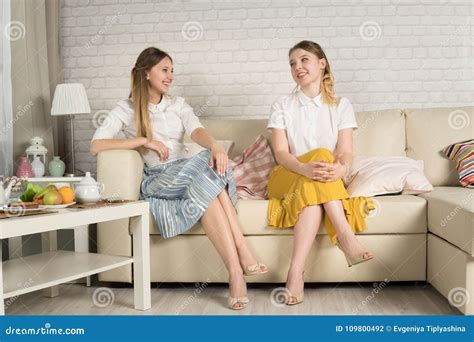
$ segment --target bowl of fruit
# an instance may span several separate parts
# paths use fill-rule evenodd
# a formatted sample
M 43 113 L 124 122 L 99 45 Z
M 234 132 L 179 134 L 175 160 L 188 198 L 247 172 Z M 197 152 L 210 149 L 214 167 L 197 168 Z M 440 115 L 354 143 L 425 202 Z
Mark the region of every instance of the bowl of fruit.
M 25 192 L 19 197 L 22 202 L 30 203 L 32 202 L 38 204 L 39 208 L 48 209 L 56 209 L 65 208 L 75 204 L 75 194 L 73 190 L 70 186 L 62 186 L 58 188 L 53 184 L 49 184 L 45 189 L 39 185 L 31 183 L 28 183 Z

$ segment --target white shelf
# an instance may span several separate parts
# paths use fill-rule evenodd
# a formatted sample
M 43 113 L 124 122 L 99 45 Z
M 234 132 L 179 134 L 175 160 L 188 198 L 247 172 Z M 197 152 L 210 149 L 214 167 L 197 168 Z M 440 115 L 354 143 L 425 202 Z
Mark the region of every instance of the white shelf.
M 30 177 L 28 178 L 28 182 L 37 183 L 42 183 L 46 182 L 51 183 L 60 183 L 75 182 L 79 182 L 84 178 L 79 176 L 69 177 L 53 177 L 47 176 L 45 177 Z
M 133 258 L 129 257 L 113 256 L 101 254 L 72 252 L 68 251 L 51 251 L 23 258 L 19 258 L 7 261 L 3 263 L 4 298 L 12 297 L 53 286 L 126 265 L 133 263 Z

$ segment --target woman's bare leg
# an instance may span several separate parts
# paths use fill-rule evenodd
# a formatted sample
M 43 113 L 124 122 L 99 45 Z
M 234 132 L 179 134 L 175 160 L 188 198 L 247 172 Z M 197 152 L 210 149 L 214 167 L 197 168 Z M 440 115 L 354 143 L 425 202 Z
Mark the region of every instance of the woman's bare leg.
M 237 214 L 232 202 L 226 190 L 224 190 L 217 196 L 226 214 L 228 222 L 231 228 L 232 233 L 239 257 L 240 263 L 243 267 L 251 266 L 257 264 L 257 261 L 251 252 L 242 233 L 241 227 L 238 221 Z M 266 271 L 266 267 L 263 267 L 262 271 Z
M 323 211 L 321 205 L 305 207 L 300 214 L 294 229 L 293 249 L 290 267 L 288 273 L 287 284 L 286 286 L 294 296 L 298 296 L 304 292 L 304 286 L 303 273 L 306 259 L 312 247 L 321 223 Z
M 230 227 L 227 220 L 225 212 L 221 205 L 219 200 L 216 198 L 211 203 L 201 219 L 202 224 L 205 232 L 213 244 L 223 260 L 229 274 L 229 284 L 231 297 L 242 297 L 246 296 L 246 285 L 241 266 L 240 265 L 237 251 Z M 242 304 L 236 304 L 237 308 Z
M 360 244 L 347 221 L 344 211 L 342 203 L 339 199 L 322 204 L 326 213 L 329 217 L 336 231 L 337 237 L 340 244 L 343 250 L 350 255 L 356 255 L 367 250 Z M 374 255 L 369 251 L 364 254 L 364 258 L 369 258 Z

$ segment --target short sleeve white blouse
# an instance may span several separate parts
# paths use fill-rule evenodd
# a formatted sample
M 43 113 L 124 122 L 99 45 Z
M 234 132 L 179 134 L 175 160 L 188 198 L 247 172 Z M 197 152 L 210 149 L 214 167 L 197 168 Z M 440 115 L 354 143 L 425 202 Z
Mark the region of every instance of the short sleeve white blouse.
M 342 97 L 337 106 L 330 106 L 323 103 L 320 94 L 314 99 L 307 97 L 302 91 L 298 91 L 289 95 L 281 97 L 272 105 L 270 118 L 267 127 L 268 129 L 273 128 L 285 129 L 287 133 L 290 151 L 295 156 L 299 156 L 314 149 L 324 147 L 329 149 L 334 152 L 337 144 L 339 130 L 347 128 L 357 128 L 357 124 L 354 111 L 350 101 L 346 98 Z
M 173 97 L 165 94 L 159 104 L 153 104 L 149 103 L 148 108 L 152 126 L 153 138 L 164 143 L 170 150 L 169 157 L 165 162 L 187 157 L 184 142 L 183 144 L 185 134 L 190 136 L 193 131 L 198 128 L 203 127 L 190 105 L 188 105 L 182 97 Z M 99 139 L 112 139 L 121 132 L 127 138 L 136 137 L 135 115 L 131 99 L 126 99 L 118 102 L 115 108 L 110 111 L 96 131 L 91 141 Z M 142 156 L 147 165 L 151 166 L 162 163 L 158 157 L 155 151 L 147 150 Z

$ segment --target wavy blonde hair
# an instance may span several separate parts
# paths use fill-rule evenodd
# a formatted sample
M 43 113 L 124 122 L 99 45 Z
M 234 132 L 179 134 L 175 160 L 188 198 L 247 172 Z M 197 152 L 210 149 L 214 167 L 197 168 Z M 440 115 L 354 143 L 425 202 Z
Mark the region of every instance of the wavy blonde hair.
M 339 105 L 340 98 L 335 95 L 334 88 L 334 78 L 330 66 L 329 62 L 324 51 L 321 46 L 317 43 L 307 40 L 303 40 L 292 47 L 289 51 L 289 56 L 297 49 L 302 49 L 315 55 L 320 59 L 326 59 L 326 65 L 323 71 L 321 79 L 320 88 L 323 102 L 329 105 Z
M 150 121 L 148 110 L 149 96 L 149 91 L 150 85 L 147 79 L 147 72 L 158 63 L 165 58 L 169 58 L 172 62 L 172 59 L 169 54 L 155 47 L 149 47 L 142 51 L 139 55 L 135 64 L 131 72 L 131 89 L 129 97 L 132 99 L 135 114 L 136 132 L 137 137 L 145 137 L 149 140 L 153 139 L 152 127 Z

